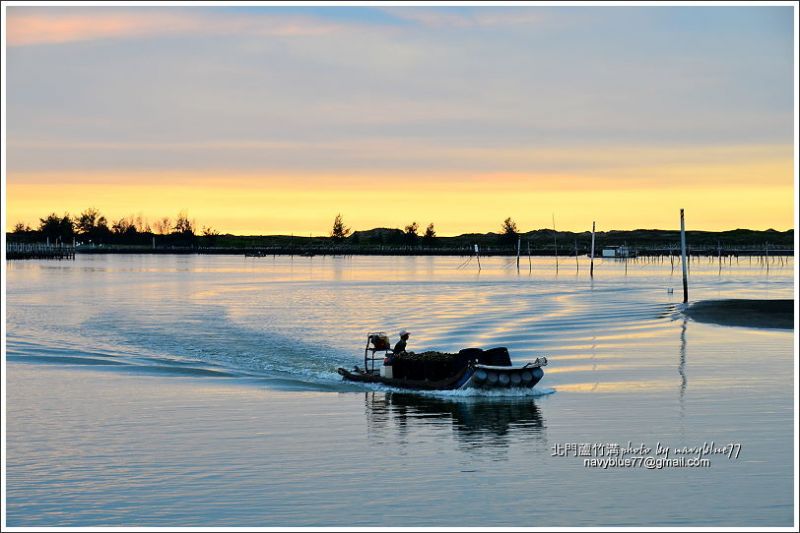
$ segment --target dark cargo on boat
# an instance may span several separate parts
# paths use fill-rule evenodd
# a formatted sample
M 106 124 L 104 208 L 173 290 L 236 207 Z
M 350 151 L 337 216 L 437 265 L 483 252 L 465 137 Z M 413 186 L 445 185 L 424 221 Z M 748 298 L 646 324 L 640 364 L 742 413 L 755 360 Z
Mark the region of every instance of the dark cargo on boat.
M 547 357 L 539 357 L 534 362 L 514 367 L 508 351 L 504 346 L 485 350 L 478 348 L 467 348 L 455 353 L 446 353 L 433 351 L 393 354 L 385 334 L 377 333 L 368 335 L 364 358 L 364 368 L 355 367 L 352 371 L 341 368 L 337 370 L 345 379 L 353 381 L 378 383 L 401 388 L 428 390 L 444 390 L 474 388 L 494 389 L 513 388 L 533 388 L 542 378 L 544 373 L 541 367 L 547 364 Z

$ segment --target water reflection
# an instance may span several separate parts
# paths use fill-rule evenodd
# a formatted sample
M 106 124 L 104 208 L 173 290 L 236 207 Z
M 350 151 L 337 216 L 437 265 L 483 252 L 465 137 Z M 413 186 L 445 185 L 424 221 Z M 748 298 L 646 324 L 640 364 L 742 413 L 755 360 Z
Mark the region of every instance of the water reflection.
M 688 317 L 684 316 L 681 325 L 680 341 L 679 360 L 678 370 L 681 380 L 679 392 L 679 414 L 681 422 L 681 433 L 683 436 L 684 428 L 683 423 L 685 415 L 685 394 L 688 383 L 686 373 L 686 355 L 687 341 L 686 336 Z
M 680 341 L 679 362 L 678 371 L 681 378 L 680 393 L 680 398 L 682 403 L 684 397 L 687 385 L 687 379 L 685 371 L 686 357 L 686 331 L 688 318 L 684 316 L 681 327 Z
M 365 409 L 369 436 L 378 440 L 406 444 L 409 433 L 417 435 L 422 431 L 451 431 L 457 441 L 468 449 L 507 448 L 512 440 L 545 441 L 545 421 L 533 397 L 514 398 L 460 398 L 453 400 L 399 393 L 366 392 L 365 397 Z

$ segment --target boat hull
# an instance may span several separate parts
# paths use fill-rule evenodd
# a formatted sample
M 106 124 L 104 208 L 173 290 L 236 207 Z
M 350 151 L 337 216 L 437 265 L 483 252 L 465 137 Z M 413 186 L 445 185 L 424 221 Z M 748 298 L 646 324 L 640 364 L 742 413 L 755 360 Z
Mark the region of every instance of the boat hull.
M 397 388 L 416 390 L 457 390 L 473 388 L 488 390 L 505 389 L 531 389 L 542 379 L 544 372 L 541 367 L 528 365 L 520 367 L 504 367 L 481 365 L 469 365 L 456 375 L 450 378 L 439 381 L 399 379 L 383 377 L 377 374 L 365 372 L 359 369 L 350 371 L 339 367 L 338 372 L 346 380 L 365 383 L 375 383 Z

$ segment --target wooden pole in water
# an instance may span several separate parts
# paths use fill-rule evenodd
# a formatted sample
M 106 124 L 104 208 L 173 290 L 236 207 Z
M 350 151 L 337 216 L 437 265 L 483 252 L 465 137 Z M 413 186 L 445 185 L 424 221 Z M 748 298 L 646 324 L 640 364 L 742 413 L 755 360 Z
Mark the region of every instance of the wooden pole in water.
M 575 251 L 576 269 L 576 273 L 579 272 L 578 252 L 577 238 L 576 240 L 575 238 Z
M 480 259 L 479 252 L 479 248 L 478 244 L 475 244 L 474 247 L 475 254 L 477 259 L 478 266 L 479 272 L 481 269 Z
M 552 214 L 553 227 L 554 233 L 554 238 L 555 256 L 555 260 L 556 272 L 558 272 L 558 257 L 557 240 L 555 223 L 554 218 L 554 214 Z
M 680 212 L 681 238 L 682 271 L 683 275 L 683 291 L 684 297 L 683 302 L 688 304 L 688 291 L 687 268 L 686 243 L 685 232 L 684 211 L 681 207 Z
M 519 271 L 520 265 L 520 260 L 521 240 L 521 236 L 518 236 L 517 251 L 516 264 L 518 272 Z
M 624 245 L 625 253 L 623 257 L 624 264 L 625 268 L 625 274 L 627 277 L 628 265 L 628 257 L 629 253 L 628 252 L 627 244 L 625 241 Z
M 532 271 L 531 252 L 530 246 L 530 242 L 528 239 L 527 243 L 527 247 L 529 263 L 529 273 L 533 272 Z
M 593 221 L 591 240 L 590 261 L 590 277 L 593 277 L 593 265 L 595 246 L 595 221 Z

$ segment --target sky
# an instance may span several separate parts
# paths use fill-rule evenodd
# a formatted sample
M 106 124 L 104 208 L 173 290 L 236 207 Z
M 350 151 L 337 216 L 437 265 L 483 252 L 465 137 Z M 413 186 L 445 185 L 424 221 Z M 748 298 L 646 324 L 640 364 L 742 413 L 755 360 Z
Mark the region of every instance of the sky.
M 584 231 L 596 220 L 598 230 L 679 227 L 679 208 L 686 208 L 687 229 L 792 229 L 794 217 L 793 154 L 793 12 L 791 7 L 429 7 L 9 7 L 6 12 L 7 230 L 20 221 L 34 226 L 50 212 L 75 214 L 94 206 L 111 220 L 134 214 L 151 220 L 185 211 L 201 225 L 232 234 L 327 234 L 338 212 L 353 230 L 434 223 L 439 235 L 497 231 L 505 217 L 513 217 L 521 231 L 557 226 L 561 230 Z

